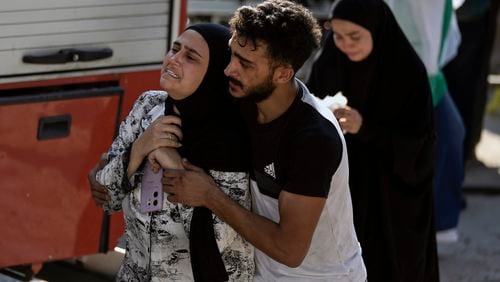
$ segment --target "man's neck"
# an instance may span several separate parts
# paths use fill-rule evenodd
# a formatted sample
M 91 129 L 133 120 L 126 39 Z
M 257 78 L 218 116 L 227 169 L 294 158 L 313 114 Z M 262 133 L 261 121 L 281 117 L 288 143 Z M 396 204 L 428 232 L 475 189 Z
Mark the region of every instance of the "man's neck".
M 258 112 L 257 118 L 257 122 L 261 124 L 268 123 L 274 120 L 279 117 L 286 112 L 293 102 L 298 93 L 299 86 L 297 82 L 293 81 L 294 82 L 281 85 L 277 86 L 276 88 L 268 98 L 256 104 Z

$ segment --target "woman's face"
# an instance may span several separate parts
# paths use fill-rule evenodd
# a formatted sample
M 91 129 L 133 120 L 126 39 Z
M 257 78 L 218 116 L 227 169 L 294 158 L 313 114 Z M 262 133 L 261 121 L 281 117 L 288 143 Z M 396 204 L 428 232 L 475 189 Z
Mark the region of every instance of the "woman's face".
M 167 92 L 173 98 L 177 100 L 183 99 L 191 95 L 200 85 L 207 71 L 209 62 L 209 48 L 205 40 L 200 34 L 193 30 L 186 30 L 178 37 L 164 58 L 163 64 L 161 72 L 160 83 L 161 88 Z
M 333 38 L 336 45 L 351 61 L 358 62 L 367 58 L 373 50 L 373 40 L 370 31 L 363 27 L 350 21 L 338 19 L 333 19 L 331 22 L 331 27 L 333 31 Z

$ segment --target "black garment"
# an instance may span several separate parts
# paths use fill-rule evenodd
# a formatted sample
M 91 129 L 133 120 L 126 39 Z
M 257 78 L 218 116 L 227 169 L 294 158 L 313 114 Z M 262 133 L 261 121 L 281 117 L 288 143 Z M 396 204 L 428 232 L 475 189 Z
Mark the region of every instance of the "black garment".
M 230 54 L 227 45 L 230 38 L 229 30 L 223 26 L 212 24 L 198 24 L 187 28 L 198 32 L 207 42 L 209 49 L 209 63 L 207 72 L 197 90 L 191 95 L 181 100 L 173 100 L 173 103 L 179 111 L 182 120 L 183 138 L 182 142 L 183 146 L 178 149 L 180 154 L 194 164 L 206 170 L 233 171 L 249 171 L 250 155 L 250 148 L 244 125 L 238 109 L 228 91 L 228 80 L 223 71 L 229 62 Z M 211 211 L 203 207 L 195 207 L 190 227 L 190 254 L 193 272 L 195 281 L 227 281 L 228 277 L 215 238 L 212 215 Z
M 358 110 L 364 119 L 358 134 L 346 134 L 349 159 L 351 196 L 353 201 L 354 221 L 357 234 L 361 244 L 369 281 L 415 281 L 430 282 L 439 280 L 435 237 L 432 192 L 434 132 L 431 93 L 425 68 L 401 30 L 388 6 L 380 0 L 341 0 L 331 13 L 333 19 L 343 19 L 357 24 L 369 30 L 373 39 L 373 49 L 369 57 L 360 62 L 352 62 L 335 45 L 331 33 L 323 43 L 320 55 L 314 64 L 308 84 L 310 91 L 321 98 L 342 91 L 347 98 L 349 106 Z
M 459 111 L 466 130 L 464 144 L 464 161 L 475 159 L 475 148 L 480 139 L 483 126 L 483 120 L 487 97 L 487 77 L 489 73 L 489 65 L 496 33 L 497 17 L 500 1 L 478 1 L 467 0 L 457 11 L 458 24 L 461 34 L 461 43 L 458 50 L 457 56 L 444 67 L 443 71 L 452 97 Z
M 294 100 L 286 112 L 276 119 L 268 123 L 262 124 L 257 123 L 257 111 L 255 103 L 242 103 L 242 111 L 248 124 L 251 135 L 253 156 L 252 160 L 252 179 L 257 182 L 260 192 L 277 200 L 282 190 L 296 194 L 317 197 L 328 198 L 332 177 L 340 164 L 343 151 L 342 142 L 333 124 L 325 118 L 314 108 L 302 100 L 302 92 Z

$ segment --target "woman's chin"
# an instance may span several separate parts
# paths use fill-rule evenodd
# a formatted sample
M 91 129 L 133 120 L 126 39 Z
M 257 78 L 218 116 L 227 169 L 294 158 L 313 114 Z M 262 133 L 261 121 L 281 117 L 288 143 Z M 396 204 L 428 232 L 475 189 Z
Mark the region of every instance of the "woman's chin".
M 369 56 L 367 54 L 366 56 L 362 54 L 355 54 L 350 56 L 348 55 L 349 60 L 353 62 L 360 62 L 364 60 Z
M 359 56 L 355 55 L 350 55 L 352 56 L 348 56 L 349 60 L 354 62 L 358 62 L 362 60 Z
M 160 87 L 165 91 L 169 92 L 174 90 L 174 84 L 172 80 L 167 78 L 161 77 L 160 80 Z

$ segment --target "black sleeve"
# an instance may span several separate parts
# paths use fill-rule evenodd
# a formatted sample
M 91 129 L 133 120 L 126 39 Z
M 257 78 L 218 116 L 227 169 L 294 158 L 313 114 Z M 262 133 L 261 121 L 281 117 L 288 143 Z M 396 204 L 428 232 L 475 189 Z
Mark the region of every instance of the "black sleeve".
M 379 125 L 375 119 L 371 119 L 368 117 L 362 117 L 363 119 L 361 126 L 358 133 L 354 134 L 354 137 L 359 140 L 368 143 L 376 144 L 378 146 L 383 146 L 391 143 L 394 130 L 391 131 L 390 129 Z
M 339 166 L 342 156 L 342 144 L 337 132 L 334 128 L 327 134 L 317 135 L 307 134 L 294 140 L 290 146 L 289 159 L 290 159 L 289 168 L 287 174 L 287 181 L 283 189 L 288 192 L 307 196 L 322 197 L 327 198 L 330 188 L 330 184 L 333 176 Z

